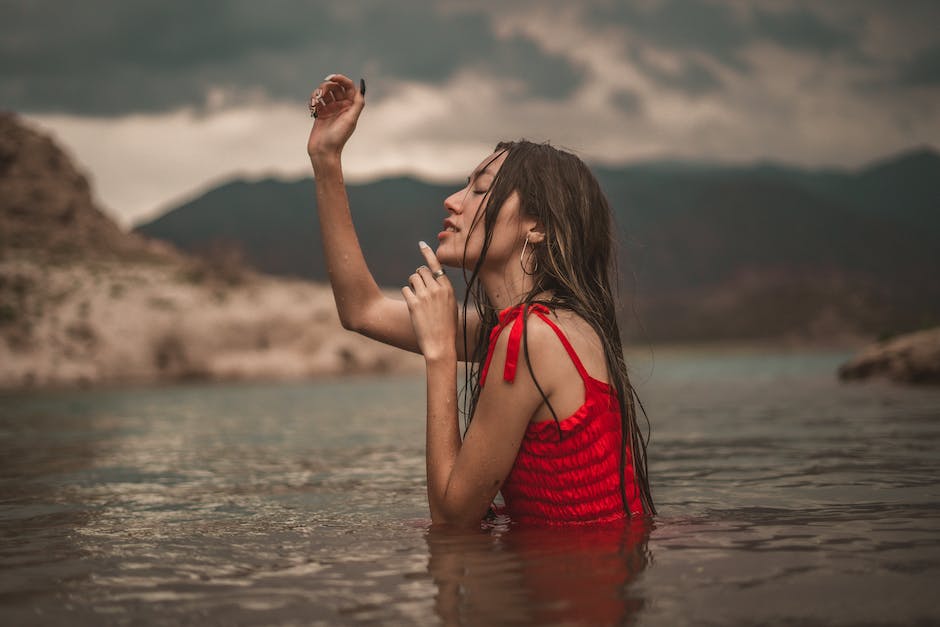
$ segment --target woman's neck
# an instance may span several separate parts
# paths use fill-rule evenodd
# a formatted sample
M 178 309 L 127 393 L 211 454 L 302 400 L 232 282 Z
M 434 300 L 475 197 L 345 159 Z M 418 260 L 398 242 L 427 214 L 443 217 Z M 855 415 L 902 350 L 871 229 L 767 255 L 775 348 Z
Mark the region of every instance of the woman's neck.
M 482 272 L 479 279 L 490 303 L 498 312 L 522 302 L 534 287 L 534 281 L 532 276 L 522 272 L 521 267 L 516 271 L 504 271 L 500 273 L 490 273 Z M 546 298 L 550 297 L 550 292 L 544 291 L 537 296 Z

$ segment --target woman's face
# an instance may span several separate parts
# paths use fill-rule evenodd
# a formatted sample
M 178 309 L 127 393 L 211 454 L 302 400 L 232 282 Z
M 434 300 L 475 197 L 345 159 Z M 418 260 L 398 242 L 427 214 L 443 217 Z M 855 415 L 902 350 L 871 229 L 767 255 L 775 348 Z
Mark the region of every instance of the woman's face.
M 444 220 L 444 230 L 438 234 L 439 245 L 436 253 L 442 264 L 453 267 L 459 267 L 465 263 L 468 269 L 472 269 L 478 261 L 483 246 L 484 236 L 483 212 L 495 177 L 506 157 L 506 151 L 490 154 L 482 161 L 468 178 L 467 185 L 444 200 L 444 205 L 450 215 Z M 513 192 L 500 209 L 488 251 L 485 267 L 496 267 L 514 255 L 518 256 L 525 237 L 525 226 L 520 218 L 518 193 Z M 479 220 L 475 227 L 474 220 Z

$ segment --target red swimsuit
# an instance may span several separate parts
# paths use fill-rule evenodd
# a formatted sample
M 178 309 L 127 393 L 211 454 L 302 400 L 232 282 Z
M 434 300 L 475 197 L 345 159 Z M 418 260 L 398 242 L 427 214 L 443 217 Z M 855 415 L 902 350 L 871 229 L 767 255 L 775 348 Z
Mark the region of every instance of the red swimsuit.
M 525 317 L 523 311 L 536 315 L 554 330 L 581 376 L 585 386 L 585 403 L 570 416 L 559 421 L 530 422 L 513 466 L 501 489 L 508 515 L 515 522 L 548 525 L 610 522 L 627 517 L 620 494 L 621 485 L 619 475 L 621 436 L 620 414 L 615 388 L 589 375 L 565 335 L 547 316 L 549 309 L 539 304 L 521 305 L 504 309 L 499 316 L 499 323 L 491 332 L 488 354 L 481 373 L 480 386 L 484 385 L 496 342 L 502 330 L 511 324 L 504 375 L 505 381 L 512 382 L 515 378 Z M 630 450 L 627 446 L 623 486 L 631 517 L 644 515 L 639 489 L 635 483 Z

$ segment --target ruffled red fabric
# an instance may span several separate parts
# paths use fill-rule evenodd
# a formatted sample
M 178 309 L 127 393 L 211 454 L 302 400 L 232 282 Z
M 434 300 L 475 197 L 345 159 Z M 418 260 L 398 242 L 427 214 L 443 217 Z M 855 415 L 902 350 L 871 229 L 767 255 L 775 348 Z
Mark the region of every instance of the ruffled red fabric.
M 523 304 L 500 311 L 498 324 L 490 333 L 488 353 L 481 373 L 480 386 L 484 386 L 497 340 L 504 329 L 511 325 L 503 377 L 506 382 L 514 381 L 518 364 L 520 346 L 527 315 L 534 314 L 551 327 L 561 341 L 581 376 L 585 387 L 585 403 L 570 416 L 561 421 L 530 422 L 513 467 L 501 488 L 506 512 L 513 521 L 529 524 L 562 525 L 604 523 L 627 518 L 621 497 L 620 467 L 621 425 L 616 391 L 612 386 L 589 375 L 565 335 L 548 317 L 549 310 L 541 304 Z M 627 446 L 623 484 L 630 516 L 642 516 L 644 512 L 638 488 L 635 483 L 630 450 Z

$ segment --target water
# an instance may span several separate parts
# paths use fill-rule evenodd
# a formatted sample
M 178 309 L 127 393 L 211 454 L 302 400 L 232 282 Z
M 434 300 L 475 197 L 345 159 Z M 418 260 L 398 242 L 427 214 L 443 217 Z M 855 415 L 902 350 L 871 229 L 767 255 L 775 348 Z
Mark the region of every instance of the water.
M 491 625 L 495 624 L 782 625 L 923 625 L 940 623 L 936 586 L 940 569 L 940 390 L 906 388 L 885 384 L 841 385 L 833 374 L 844 353 L 664 351 L 633 356 L 633 376 L 654 424 L 649 452 L 653 491 L 660 513 L 652 526 L 637 525 L 625 530 L 542 531 L 500 527 L 479 533 L 428 530 L 423 451 L 423 378 L 353 379 L 289 385 L 201 386 L 11 395 L 0 398 L 0 619 L 5 625 L 66 624 Z

